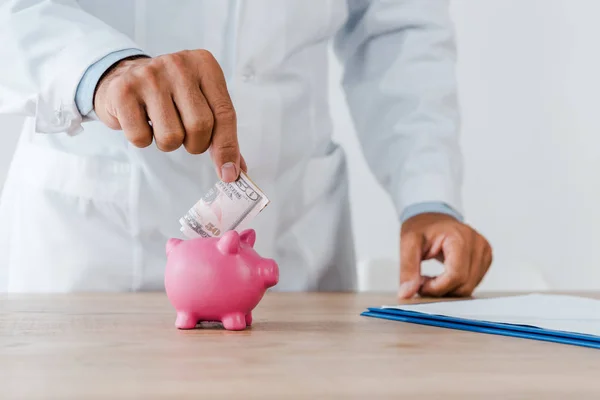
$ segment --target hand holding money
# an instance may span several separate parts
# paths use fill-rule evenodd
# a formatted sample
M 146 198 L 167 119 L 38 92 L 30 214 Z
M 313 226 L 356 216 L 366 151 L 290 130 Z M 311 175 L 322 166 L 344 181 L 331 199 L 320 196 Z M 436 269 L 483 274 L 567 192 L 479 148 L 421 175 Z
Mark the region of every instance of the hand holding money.
M 269 204 L 269 200 L 258 186 L 253 183 L 245 173 L 241 172 L 239 178 L 230 184 L 219 180 L 180 220 L 181 231 L 187 238 L 208 237 L 219 237 L 229 230 L 242 229 Z
M 161 55 L 155 57 L 139 56 L 129 57 L 114 64 L 101 79 L 94 96 L 94 109 L 100 120 L 111 129 L 122 130 L 127 140 L 137 147 L 144 148 L 155 142 L 158 149 L 165 152 L 171 152 L 182 146 L 191 154 L 201 154 L 209 151 L 219 177 L 226 182 L 232 182 L 238 177 L 239 171 L 247 169 L 241 156 L 237 136 L 236 113 L 227 88 L 227 83 L 219 63 L 209 51 L 197 49 Z

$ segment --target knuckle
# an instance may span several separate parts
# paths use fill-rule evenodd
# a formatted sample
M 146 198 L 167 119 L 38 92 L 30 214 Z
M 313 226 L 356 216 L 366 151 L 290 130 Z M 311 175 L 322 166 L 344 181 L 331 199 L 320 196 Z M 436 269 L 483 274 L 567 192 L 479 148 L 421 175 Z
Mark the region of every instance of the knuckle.
M 154 58 L 149 65 L 150 67 L 157 68 L 163 68 L 168 65 L 172 63 L 172 62 L 175 57 L 175 53 L 169 53 L 167 54 L 163 54 L 159 56 Z
M 153 89 L 157 88 L 161 85 L 160 78 L 160 65 L 159 65 L 161 61 L 157 59 L 158 60 L 153 60 L 149 63 L 136 69 L 134 75 L 141 85 L 149 87 Z
M 484 243 L 485 249 L 487 252 L 492 253 L 492 247 L 490 243 L 486 240 L 484 238 Z
M 196 49 L 198 50 L 194 50 L 194 52 L 195 56 L 199 58 L 207 61 L 211 61 L 215 60 L 215 58 L 212 53 L 208 50 L 204 49 Z
M 453 234 L 452 236 L 452 240 L 455 245 L 461 248 L 465 247 L 468 243 L 467 237 L 468 237 L 461 229 L 457 229 Z
M 494 257 L 493 251 L 491 247 L 487 247 L 487 248 L 484 254 L 486 266 L 488 266 L 488 267 L 492 264 Z
M 476 232 L 468 225 L 463 223 L 457 223 L 456 222 L 455 227 L 459 233 L 460 232 L 463 235 L 468 236 Z
M 163 62 L 167 68 L 175 72 L 180 74 L 184 74 L 188 69 L 185 53 L 178 52 L 180 53 L 175 53 L 164 56 Z
M 209 148 L 210 144 L 210 143 L 207 139 L 206 141 L 202 141 L 198 143 L 193 144 L 193 145 L 189 143 L 190 142 L 184 144 L 184 146 L 188 152 L 188 153 L 196 155 L 205 153 Z
M 201 132 L 208 134 L 213 132 L 212 131 L 214 126 L 214 120 L 211 118 L 207 118 L 199 121 L 197 129 Z
M 476 239 L 476 245 L 477 249 L 481 252 L 484 262 L 485 261 L 492 258 L 492 254 L 493 252 L 492 248 L 490 244 L 486 239 L 486 238 L 480 235 L 478 235 Z
M 136 135 L 132 137 L 129 140 L 135 147 L 142 148 L 148 147 L 152 142 L 152 136 L 148 135 Z
M 166 151 L 173 151 L 179 148 L 183 141 L 183 135 L 179 133 L 174 132 L 172 133 L 163 134 L 158 142 L 161 150 Z
M 109 90 L 110 95 L 115 101 L 117 105 L 119 105 L 136 94 L 136 87 L 135 83 L 131 80 L 127 79 L 115 79 Z
M 475 230 L 474 232 L 475 239 L 480 245 L 484 246 L 484 247 L 489 245 L 489 244 L 485 237 L 477 232 Z
M 121 130 L 122 128 L 120 122 L 117 118 L 111 117 L 107 118 L 103 119 L 105 125 L 109 127 L 110 129 L 115 130 Z M 105 114 L 99 112 L 98 115 Z
M 191 122 L 187 125 L 186 130 L 189 134 L 203 136 L 209 136 L 212 132 L 214 124 L 212 118 L 200 118 Z
M 231 140 L 227 140 L 220 143 L 219 142 L 218 149 L 219 153 L 223 156 L 232 156 L 236 154 L 238 150 L 238 146 L 236 142 Z
M 131 141 L 131 142 L 135 147 L 140 148 L 145 148 L 149 146 L 152 142 L 152 141 L 145 138 L 136 138 L 132 140 Z
M 213 111 L 215 119 L 222 121 L 232 122 L 236 120 L 236 114 L 235 110 L 233 106 L 230 102 L 226 101 L 221 101 L 214 106 L 214 111 Z
M 193 144 L 187 143 L 185 145 L 186 150 L 191 154 L 202 154 L 209 150 L 210 144 L 211 143 L 207 140 L 203 140 L 205 141 L 197 141 L 197 142 Z
M 186 140 L 184 146 L 190 154 L 202 154 L 209 150 L 211 142 L 210 134 L 186 134 Z
M 193 55 L 195 51 L 193 50 L 188 49 L 184 49 L 174 54 L 177 54 L 183 58 L 187 59 Z
M 144 85 L 148 87 L 154 91 L 158 91 L 158 88 L 160 88 L 161 84 L 160 80 L 157 73 L 149 72 L 146 78 L 144 78 Z
M 400 236 L 400 241 L 405 243 L 410 244 L 414 243 L 418 241 L 420 235 L 416 232 L 412 230 L 407 230 L 402 232 Z

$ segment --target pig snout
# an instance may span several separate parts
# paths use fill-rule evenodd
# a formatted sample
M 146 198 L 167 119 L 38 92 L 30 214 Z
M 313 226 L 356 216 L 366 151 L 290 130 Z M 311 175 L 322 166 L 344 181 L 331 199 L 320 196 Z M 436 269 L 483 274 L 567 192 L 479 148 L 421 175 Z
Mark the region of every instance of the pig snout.
M 265 286 L 268 288 L 275 286 L 279 280 L 279 271 L 277 263 L 271 259 L 264 259 L 260 264 L 259 268 L 261 277 L 263 277 Z

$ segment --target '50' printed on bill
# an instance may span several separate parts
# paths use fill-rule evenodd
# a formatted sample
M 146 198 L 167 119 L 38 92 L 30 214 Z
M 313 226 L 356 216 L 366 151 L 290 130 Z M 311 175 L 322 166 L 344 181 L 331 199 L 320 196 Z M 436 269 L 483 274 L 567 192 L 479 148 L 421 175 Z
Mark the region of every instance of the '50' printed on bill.
M 251 181 L 245 173 L 241 172 L 239 179 L 232 183 L 227 183 L 219 181 L 180 219 L 181 231 L 187 238 L 208 237 L 219 237 L 226 232 L 245 225 L 263 210 L 270 202 L 263 192 Z

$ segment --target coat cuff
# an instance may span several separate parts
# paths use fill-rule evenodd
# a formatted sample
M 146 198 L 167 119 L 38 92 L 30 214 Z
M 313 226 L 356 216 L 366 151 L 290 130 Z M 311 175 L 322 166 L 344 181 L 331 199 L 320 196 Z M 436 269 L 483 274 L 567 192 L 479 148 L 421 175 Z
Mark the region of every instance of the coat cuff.
M 80 114 L 84 117 L 88 117 L 93 110 L 94 95 L 97 84 L 106 71 L 116 63 L 126 58 L 145 54 L 142 50 L 131 48 L 113 52 L 105 56 L 90 66 L 84 74 L 78 85 L 75 97 L 76 105 Z
M 39 133 L 58 133 L 65 132 L 71 136 L 82 132 L 81 124 L 84 117 L 80 112 L 76 103 L 76 97 L 77 89 L 88 68 L 108 55 L 115 52 L 128 49 L 133 49 L 141 51 L 131 39 L 125 35 L 117 32 L 111 33 L 102 30 L 78 37 L 73 42 L 69 44 L 49 62 L 45 65 L 41 73 L 41 82 L 48 82 L 38 97 L 35 119 L 35 130 Z
M 432 174 L 419 174 L 417 173 L 400 181 L 392 192 L 398 194 L 393 199 L 394 205 L 402 222 L 415 215 L 426 212 L 441 212 L 445 214 L 450 215 L 461 221 L 463 220 L 462 199 L 460 187 L 460 182 L 455 182 L 449 175 L 430 173 Z
M 463 216 L 451 207 L 441 202 L 423 202 L 421 203 L 414 204 L 405 208 L 400 218 L 401 222 L 403 223 L 410 218 L 414 217 L 414 216 L 426 213 L 439 213 L 451 216 L 459 221 L 463 222 Z

